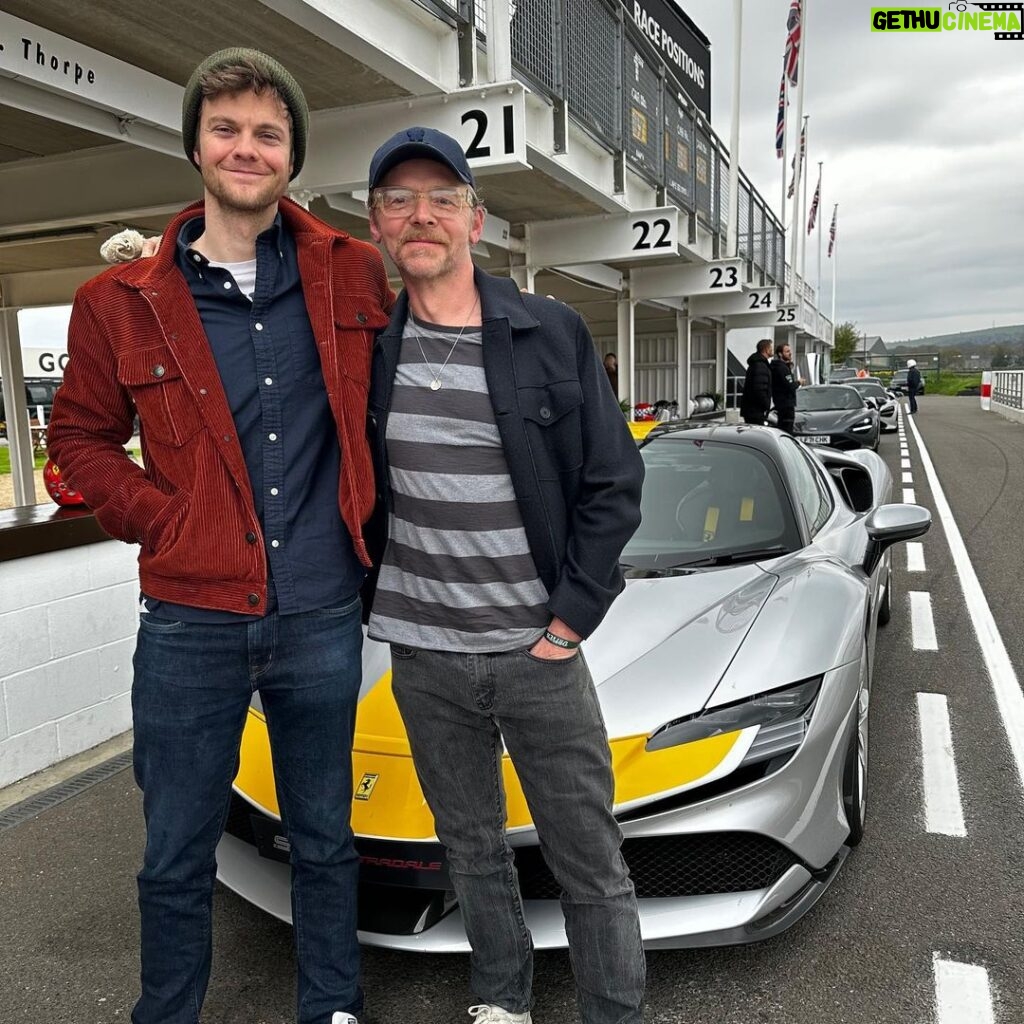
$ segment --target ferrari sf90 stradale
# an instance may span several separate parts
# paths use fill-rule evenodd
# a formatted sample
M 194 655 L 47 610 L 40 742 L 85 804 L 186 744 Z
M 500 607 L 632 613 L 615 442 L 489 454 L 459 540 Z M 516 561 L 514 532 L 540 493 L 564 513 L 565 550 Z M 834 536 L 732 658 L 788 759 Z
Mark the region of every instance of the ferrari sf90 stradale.
M 915 505 L 888 504 L 893 486 L 886 465 L 872 452 L 813 449 L 771 428 L 719 425 L 657 426 L 640 445 L 646 468 L 641 525 L 622 555 L 627 584 L 598 630 L 583 645 L 607 723 L 616 781 L 615 810 L 625 836 L 623 849 L 638 894 L 644 942 L 650 949 L 747 942 L 775 935 L 802 916 L 822 893 L 865 828 L 871 695 L 876 629 L 894 610 L 890 547 L 928 530 L 930 513 Z M 359 922 L 364 943 L 436 953 L 466 951 L 469 946 L 430 813 L 419 788 L 405 732 L 391 690 L 387 647 L 367 642 L 354 757 L 353 825 L 362 862 Z M 250 711 L 227 832 L 218 851 L 220 877 L 232 890 L 283 919 L 290 918 L 288 847 L 279 819 L 264 716 L 257 700 Z M 558 886 L 548 870 L 514 768 L 503 758 L 509 842 L 513 845 L 528 924 L 538 948 L 565 945 Z

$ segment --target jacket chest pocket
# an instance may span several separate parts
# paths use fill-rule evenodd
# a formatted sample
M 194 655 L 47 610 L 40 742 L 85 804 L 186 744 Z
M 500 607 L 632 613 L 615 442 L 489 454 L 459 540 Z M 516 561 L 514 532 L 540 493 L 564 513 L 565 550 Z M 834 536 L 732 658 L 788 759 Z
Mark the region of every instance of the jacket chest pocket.
M 582 391 L 577 381 L 563 381 L 540 387 L 523 387 L 518 390 L 518 399 L 538 476 L 542 479 L 556 479 L 562 474 L 578 470 L 583 460 L 581 411 L 583 403 Z
M 381 309 L 379 297 L 358 293 L 336 293 L 333 310 L 334 330 L 340 372 L 350 379 L 359 383 L 367 391 L 376 332 L 389 325 L 389 316 Z
M 157 347 L 130 351 L 118 356 L 117 373 L 119 382 L 129 390 L 137 410 L 142 428 L 148 440 L 173 447 L 181 447 L 203 427 L 200 415 L 179 367 L 167 347 Z

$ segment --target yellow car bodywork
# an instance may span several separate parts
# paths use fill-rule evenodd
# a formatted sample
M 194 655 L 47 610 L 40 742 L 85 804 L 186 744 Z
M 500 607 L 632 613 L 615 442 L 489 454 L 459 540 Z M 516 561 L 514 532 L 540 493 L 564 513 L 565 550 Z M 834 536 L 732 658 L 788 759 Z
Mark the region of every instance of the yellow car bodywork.
M 658 425 L 658 421 L 651 420 L 647 421 L 635 421 L 629 422 L 629 428 L 634 439 L 638 441 L 645 439 L 652 429 Z
M 432 840 L 435 836 L 433 818 L 423 796 L 412 761 L 406 732 L 391 690 L 391 676 L 389 671 L 372 687 L 359 704 L 353 754 L 353 788 L 352 825 L 356 835 L 395 840 Z M 646 751 L 647 734 L 610 739 L 617 806 L 683 788 L 713 773 L 732 750 L 741 732 L 733 732 L 653 752 Z M 265 716 L 255 708 L 250 708 L 243 736 L 240 767 L 234 786 L 248 801 L 275 817 L 279 817 Z M 510 758 L 505 753 L 502 763 L 507 802 L 507 828 L 514 829 L 533 827 L 529 810 Z

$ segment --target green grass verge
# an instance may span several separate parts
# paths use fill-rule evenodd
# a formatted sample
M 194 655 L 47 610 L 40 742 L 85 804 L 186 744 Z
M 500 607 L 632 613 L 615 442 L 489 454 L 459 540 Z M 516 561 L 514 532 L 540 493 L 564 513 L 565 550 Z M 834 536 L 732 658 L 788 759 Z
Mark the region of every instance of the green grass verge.
M 930 374 L 926 379 L 926 398 L 930 395 L 957 395 L 963 388 L 980 387 L 981 381 L 981 373 L 972 375 L 956 376 L 949 374 L 943 374 L 940 378 Z
M 981 373 L 969 373 L 959 374 L 946 372 L 939 376 L 932 372 L 926 372 L 924 376 L 926 391 L 925 395 L 947 395 L 956 396 L 962 389 L 981 386 Z M 887 373 L 878 375 L 886 387 L 891 379 L 892 374 Z
M 3 445 L 0 449 L 0 475 L 10 474 L 11 470 L 10 449 Z M 39 470 L 45 467 L 47 459 L 46 454 L 35 456 L 34 461 L 35 469 Z M 136 461 L 141 463 L 141 453 L 139 449 L 128 448 L 129 453 Z
M 0 447 L 0 475 L 6 474 L 10 474 L 11 470 L 10 449 L 6 447 Z M 34 464 L 36 469 L 42 469 L 45 465 L 47 459 L 46 455 L 35 456 Z

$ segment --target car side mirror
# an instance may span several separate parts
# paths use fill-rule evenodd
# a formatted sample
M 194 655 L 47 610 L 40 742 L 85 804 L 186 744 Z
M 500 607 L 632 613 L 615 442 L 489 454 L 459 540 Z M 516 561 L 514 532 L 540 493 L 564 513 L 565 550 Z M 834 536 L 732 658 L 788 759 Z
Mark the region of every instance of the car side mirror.
M 886 550 L 894 544 L 912 539 L 923 535 L 930 529 L 932 518 L 929 510 L 921 506 L 913 504 L 888 504 L 879 507 L 867 517 L 865 523 L 868 539 L 863 562 L 864 573 L 869 576 L 873 573 Z

